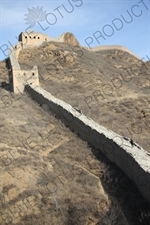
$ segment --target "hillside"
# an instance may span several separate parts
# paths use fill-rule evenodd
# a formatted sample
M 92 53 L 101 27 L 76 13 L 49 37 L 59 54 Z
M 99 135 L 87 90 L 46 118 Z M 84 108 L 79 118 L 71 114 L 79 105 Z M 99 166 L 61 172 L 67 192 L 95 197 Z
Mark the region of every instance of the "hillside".
M 33 65 L 38 65 L 40 76 L 40 83 L 42 87 L 57 97 L 78 108 L 86 115 L 105 127 L 110 129 L 121 135 L 126 136 L 132 139 L 148 151 L 150 151 L 150 141 L 149 137 L 150 131 L 150 79 L 150 64 L 142 62 L 127 52 L 119 50 L 111 50 L 95 52 L 90 51 L 78 46 L 74 47 L 64 43 L 50 42 L 39 47 L 35 47 L 32 49 L 24 49 L 19 56 L 19 61 L 22 69 L 31 69 Z
M 0 107 L 1 111 L 0 118 L 0 169 L 0 225 L 10 224 L 15 225 L 29 225 L 36 224 L 53 225 L 57 224 L 64 225 L 138 225 L 150 222 L 150 217 L 141 215 L 149 215 L 150 206 L 142 196 L 132 182 L 116 165 L 112 163 L 97 150 L 81 139 L 67 127 L 54 115 L 48 111 L 46 105 L 39 105 L 33 101 L 27 93 L 17 94 L 10 92 L 9 77 L 9 71 L 4 60 L 0 65 L 0 80 L 1 84 L 0 91 Z M 22 69 L 32 69 L 33 65 L 38 65 L 41 86 L 55 96 L 63 100 L 82 111 L 86 115 L 102 125 L 124 136 L 130 137 L 148 151 L 150 144 L 149 136 L 150 130 L 150 110 L 149 73 L 150 63 L 139 62 L 137 58 L 127 52 L 119 50 L 109 50 L 93 52 L 79 46 L 70 45 L 66 39 L 66 43 L 49 42 L 37 47 L 21 50 L 19 57 L 19 62 Z
M 23 225 L 41 224 L 50 225 L 58 224 L 65 225 L 75 224 L 82 225 L 86 224 L 95 225 L 101 224 L 106 225 L 113 220 L 115 224 L 129 225 L 135 224 L 140 225 L 141 211 L 149 213 L 149 206 L 135 187 L 125 174 L 120 171 L 121 170 L 102 155 L 74 134 L 52 115 L 48 113 L 26 95 L 12 95 L 4 89 L 0 88 L 0 106 L 1 110 L 0 119 L 0 130 L 1 134 L 0 139 L 0 215 L 0 224 Z

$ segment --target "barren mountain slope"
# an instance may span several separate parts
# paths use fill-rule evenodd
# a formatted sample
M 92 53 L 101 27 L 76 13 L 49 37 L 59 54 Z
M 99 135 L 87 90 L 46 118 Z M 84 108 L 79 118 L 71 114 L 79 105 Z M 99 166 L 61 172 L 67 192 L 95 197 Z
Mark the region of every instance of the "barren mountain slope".
M 68 225 L 72 224 L 83 225 L 87 224 L 92 225 L 106 224 L 113 221 L 118 225 L 140 224 L 141 210 L 145 212 L 149 212 L 149 207 L 132 183 L 118 168 L 95 150 L 90 148 L 86 143 L 80 139 L 51 114 L 46 112 L 27 95 L 16 95 L 0 88 L 0 107 L 1 111 L 0 118 L 0 169 L 0 224 L 23 225 L 41 224 L 50 225 L 57 224 Z
M 149 218 L 142 218 L 141 212 L 149 213 L 149 206 L 129 179 L 122 173 L 118 167 L 111 163 L 95 149 L 91 149 L 88 145 L 74 134 L 52 115 L 48 113 L 32 100 L 26 93 L 22 94 L 16 95 L 0 87 L 0 122 L 0 169 L 0 225 L 8 224 L 17 225 L 24 225 L 41 224 L 50 225 L 57 224 L 68 225 L 72 224 L 83 225 L 87 224 L 92 225 L 108 225 L 108 223 L 131 225 L 135 224 L 140 225 L 144 221 L 148 222 Z M 0 76 L 1 82 L 8 82 L 8 72 L 4 62 L 0 62 L 1 69 Z
M 0 96 L 3 101 L 0 101 L 1 114 L 0 115 L 0 169 L 0 225 L 9 224 L 41 224 L 50 225 L 57 224 L 86 224 L 81 221 L 88 215 L 91 220 L 96 223 L 100 220 L 100 216 L 94 214 L 109 210 L 110 202 L 104 191 L 98 176 L 93 174 L 90 170 L 90 161 L 92 160 L 97 169 L 100 171 L 102 167 L 98 161 L 92 157 L 92 153 L 86 142 L 82 141 L 53 116 L 47 113 L 37 104 L 27 96 L 18 95 L 15 99 L 11 98 L 12 102 L 6 107 L 3 96 L 10 96 L 8 92 L 0 88 Z M 101 210 L 104 203 L 105 209 Z M 122 221 L 121 214 L 119 216 Z
M 26 49 L 21 51 L 19 57 L 19 62 L 23 70 L 24 69 L 31 69 L 33 65 L 38 65 L 40 76 L 40 85 L 55 96 L 78 108 L 86 115 L 90 117 L 95 121 L 121 135 L 126 136 L 132 139 L 144 148 L 145 150 L 150 151 L 150 138 L 149 140 L 150 129 L 150 64 L 142 62 L 130 54 L 120 50 L 111 50 L 95 52 L 92 52 L 78 46 L 74 47 L 68 44 L 53 42 L 49 42 L 40 47 L 36 47 L 32 49 Z
M 96 159 L 87 144 L 81 140 L 53 116 L 44 111 L 39 105 L 35 103 L 26 95 L 18 95 L 10 98 L 10 93 L 0 88 L 0 96 L 2 100 L 0 103 L 1 112 L 0 117 L 0 130 L 1 134 L 0 139 L 0 207 L 0 224 L 30 225 L 35 223 L 48 225 L 59 224 L 96 224 L 105 220 L 107 215 L 113 210 L 115 214 L 112 219 L 118 220 L 123 224 L 127 224 L 121 211 L 122 207 L 116 205 L 117 198 L 113 203 L 113 206 L 110 206 L 110 199 L 104 191 L 99 178 L 105 173 L 109 175 L 109 169 L 107 169 L 107 164 Z M 136 192 L 140 199 L 137 203 L 138 206 L 136 214 L 141 207 L 145 206 L 141 196 Z M 12 101 L 6 106 L 4 103 L 4 97 L 8 96 Z M 120 196 L 122 200 L 122 206 L 124 201 L 125 201 L 120 189 Z M 124 176 L 123 181 L 128 183 L 128 179 Z M 130 215 L 130 220 L 135 220 L 134 216 Z M 123 208 L 128 215 L 129 210 Z

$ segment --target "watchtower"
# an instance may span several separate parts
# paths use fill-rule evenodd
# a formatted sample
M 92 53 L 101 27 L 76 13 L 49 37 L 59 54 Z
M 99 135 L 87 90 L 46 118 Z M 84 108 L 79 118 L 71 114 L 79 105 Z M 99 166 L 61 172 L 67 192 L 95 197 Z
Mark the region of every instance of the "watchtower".
M 47 35 L 32 31 L 28 31 L 30 32 L 21 32 L 19 36 L 19 41 L 22 45 L 23 50 L 25 48 L 27 48 L 41 45 L 42 43 L 47 42 L 51 40 L 51 38 Z

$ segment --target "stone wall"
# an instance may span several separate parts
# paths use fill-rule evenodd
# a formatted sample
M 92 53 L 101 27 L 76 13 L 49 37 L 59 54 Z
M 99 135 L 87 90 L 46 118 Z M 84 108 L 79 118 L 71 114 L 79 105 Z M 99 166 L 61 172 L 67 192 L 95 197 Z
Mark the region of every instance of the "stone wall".
M 30 33 L 24 32 L 20 33 L 19 38 L 19 42 L 22 46 L 22 49 L 29 48 L 31 48 L 35 46 L 38 46 L 44 43 L 45 42 L 53 41 L 57 42 L 61 42 L 69 44 L 76 46 L 78 46 L 80 45 L 78 41 L 73 34 L 68 32 L 61 35 L 55 38 L 52 38 L 47 35 L 39 33 L 32 31 L 28 32 Z
M 11 69 L 14 70 L 20 70 L 20 66 L 16 56 L 17 56 L 16 52 L 17 52 L 15 48 L 14 50 L 15 47 L 16 46 L 10 48 L 10 55 L 9 56 Z
M 24 91 L 24 90 L 26 84 L 30 84 L 34 83 L 37 87 L 39 85 L 39 81 L 38 72 L 37 66 L 34 66 L 32 70 L 14 70 L 12 71 L 13 77 L 12 75 L 13 79 L 13 92 L 16 93 L 23 93 Z
M 150 203 L 150 154 L 137 144 L 136 143 L 132 144 L 130 140 L 117 134 L 112 131 L 105 128 L 101 126 L 72 107 L 72 106 L 53 96 L 48 92 L 38 86 L 32 85 L 27 85 L 26 90 L 31 96 L 31 97 L 41 105 L 46 104 L 50 110 L 56 115 L 68 126 L 75 132 L 79 134 L 81 138 L 82 138 L 92 145 L 93 147 L 98 149 L 102 153 L 110 160 L 120 167 L 123 172 L 132 180 L 146 200 Z
M 98 51 L 111 50 L 119 50 L 127 52 L 137 58 L 139 59 L 141 59 L 125 47 L 124 46 L 114 45 L 108 45 L 104 46 L 100 46 L 94 47 L 88 50 L 96 52 Z
M 38 70 L 37 66 L 34 66 L 32 70 L 21 70 L 18 60 L 18 58 L 19 54 L 22 49 L 23 46 L 22 46 L 21 42 L 18 42 L 16 45 L 10 48 L 10 53 L 9 57 L 10 63 L 10 70 L 11 68 L 10 75 L 11 77 L 10 82 L 11 90 L 15 93 L 22 93 L 24 92 L 24 88 L 26 84 L 30 84 L 34 83 L 35 85 L 39 85 L 39 81 Z
M 21 32 L 21 34 L 19 36 L 19 41 L 22 45 L 23 50 L 25 48 L 27 48 L 41 45 L 42 43 L 50 41 L 52 39 L 49 36 L 44 34 L 32 31 L 28 32 Z

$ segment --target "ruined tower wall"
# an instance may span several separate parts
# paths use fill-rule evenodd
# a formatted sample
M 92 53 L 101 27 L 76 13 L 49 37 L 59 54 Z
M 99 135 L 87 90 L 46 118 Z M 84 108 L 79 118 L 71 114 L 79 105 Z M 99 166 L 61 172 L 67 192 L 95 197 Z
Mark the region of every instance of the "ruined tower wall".
M 26 33 L 26 32 L 20 34 L 19 36 L 19 40 L 22 44 L 22 48 L 24 48 L 22 49 L 27 48 L 41 45 L 42 43 L 47 42 L 53 40 L 47 35 L 45 35 L 40 33 L 36 33 L 32 31 L 30 33 Z
M 32 70 L 21 70 L 18 60 L 18 58 L 19 54 L 22 49 L 22 45 L 21 42 L 20 42 L 15 45 L 16 46 L 11 47 L 10 51 L 9 60 L 10 58 L 11 74 L 11 82 L 12 82 L 11 86 L 12 91 L 17 94 L 18 93 L 22 93 L 24 92 L 24 88 L 26 84 L 30 84 L 34 83 L 35 85 L 39 85 L 39 81 L 38 72 L 37 66 L 34 66 Z

